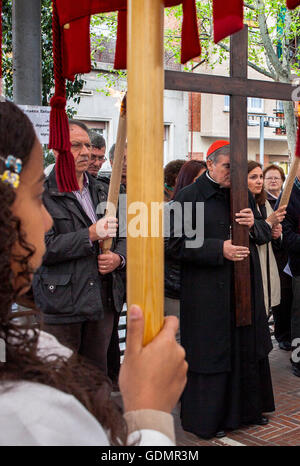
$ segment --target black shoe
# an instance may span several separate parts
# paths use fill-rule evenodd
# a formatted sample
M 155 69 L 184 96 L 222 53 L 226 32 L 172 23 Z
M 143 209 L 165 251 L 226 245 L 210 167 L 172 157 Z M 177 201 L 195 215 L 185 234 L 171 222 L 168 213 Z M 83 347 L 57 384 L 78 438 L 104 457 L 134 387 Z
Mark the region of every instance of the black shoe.
M 279 348 L 286 351 L 291 351 L 291 346 L 290 342 L 286 341 L 281 341 L 283 342 L 279 342 Z
M 221 430 L 219 431 L 215 434 L 216 439 L 217 438 L 222 438 L 226 436 L 226 435 L 225 431 Z
M 269 419 L 267 417 L 263 416 L 262 416 L 257 420 L 256 419 L 255 424 L 263 426 L 268 424 L 269 423 Z

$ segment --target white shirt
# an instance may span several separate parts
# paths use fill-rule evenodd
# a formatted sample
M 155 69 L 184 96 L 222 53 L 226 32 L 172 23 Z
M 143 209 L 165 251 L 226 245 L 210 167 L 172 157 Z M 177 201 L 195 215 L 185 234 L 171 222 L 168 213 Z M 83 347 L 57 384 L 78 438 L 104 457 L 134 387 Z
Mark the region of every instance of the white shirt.
M 0 387 L 0 446 L 110 446 L 107 434 L 93 415 L 73 396 L 51 387 L 37 383 L 22 381 L 20 382 L 5 382 Z M 173 442 L 164 434 L 158 431 L 150 429 L 143 429 L 130 435 L 128 441 L 131 442 L 140 438 L 139 446 L 174 446 Z

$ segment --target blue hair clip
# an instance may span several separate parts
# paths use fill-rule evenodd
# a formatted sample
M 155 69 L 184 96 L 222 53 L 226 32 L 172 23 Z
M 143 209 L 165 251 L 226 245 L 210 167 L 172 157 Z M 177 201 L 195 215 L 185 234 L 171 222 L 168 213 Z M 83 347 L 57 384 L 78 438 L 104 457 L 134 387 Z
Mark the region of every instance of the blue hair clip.
M 0 156 L 0 158 L 4 163 L 6 168 L 7 168 L 1 176 L 0 174 L 0 179 L 2 182 L 10 184 L 14 189 L 18 188 L 20 180 L 19 174 L 21 173 L 22 169 L 22 160 L 18 158 L 17 160 L 13 155 L 9 155 L 6 159 Z

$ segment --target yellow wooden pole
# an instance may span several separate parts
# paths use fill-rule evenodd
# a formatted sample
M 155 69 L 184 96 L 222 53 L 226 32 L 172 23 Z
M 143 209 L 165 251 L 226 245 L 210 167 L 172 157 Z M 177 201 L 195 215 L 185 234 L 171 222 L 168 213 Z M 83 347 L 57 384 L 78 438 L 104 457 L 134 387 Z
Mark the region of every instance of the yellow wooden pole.
M 127 300 L 129 305 L 134 304 L 140 305 L 144 312 L 145 318 L 145 325 L 144 344 L 148 343 L 159 331 L 163 323 L 164 270 L 163 265 L 163 243 L 162 230 L 158 235 L 154 228 L 150 227 L 155 225 L 154 203 L 163 203 L 163 100 L 164 80 L 163 57 L 163 28 L 164 8 L 162 0 L 128 0 L 128 31 L 127 54 L 128 76 L 128 105 L 127 109 L 128 143 L 127 168 L 127 223 L 128 227 L 127 236 Z M 137 236 L 140 229 L 141 235 Z M 142 204 L 133 204 L 137 202 Z
M 288 205 L 292 189 L 294 184 L 295 178 L 299 169 L 300 163 L 300 158 L 294 155 L 289 172 L 281 198 L 280 202 L 279 207 L 282 207 L 284 205 Z

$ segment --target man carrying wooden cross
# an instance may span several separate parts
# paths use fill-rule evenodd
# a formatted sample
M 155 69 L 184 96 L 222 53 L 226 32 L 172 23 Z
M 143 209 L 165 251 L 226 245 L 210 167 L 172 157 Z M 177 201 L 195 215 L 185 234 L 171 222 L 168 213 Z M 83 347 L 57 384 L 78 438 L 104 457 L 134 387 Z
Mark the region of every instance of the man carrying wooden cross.
M 225 431 L 239 428 L 243 424 L 266 424 L 269 420 L 262 414 L 275 410 L 268 354 L 272 348 L 264 304 L 261 273 L 256 245 L 265 243 L 271 240 L 271 229 L 256 210 L 253 199 L 249 199 L 251 209 L 246 206 L 234 218 L 230 219 L 230 145 L 225 141 L 218 141 L 209 148 L 207 155 L 208 170 L 193 184 L 183 189 L 177 196 L 174 204 L 180 203 L 183 214 L 182 226 L 186 229 L 180 237 L 175 237 L 176 232 L 172 223 L 168 252 L 181 260 L 181 342 L 185 349 L 189 368 L 187 385 L 182 397 L 181 411 L 182 425 L 184 429 L 204 438 L 225 436 Z M 233 262 L 246 260 L 250 252 L 251 262 L 251 312 L 252 324 L 244 327 L 236 327 L 233 270 Z M 187 239 L 186 226 L 187 218 L 184 203 L 192 203 L 192 229 L 198 231 L 201 225 L 196 225 L 196 214 L 197 204 L 204 203 L 204 242 L 202 246 L 190 244 L 198 237 Z M 250 247 L 234 246 L 231 241 L 231 228 L 234 221 L 249 229 Z

